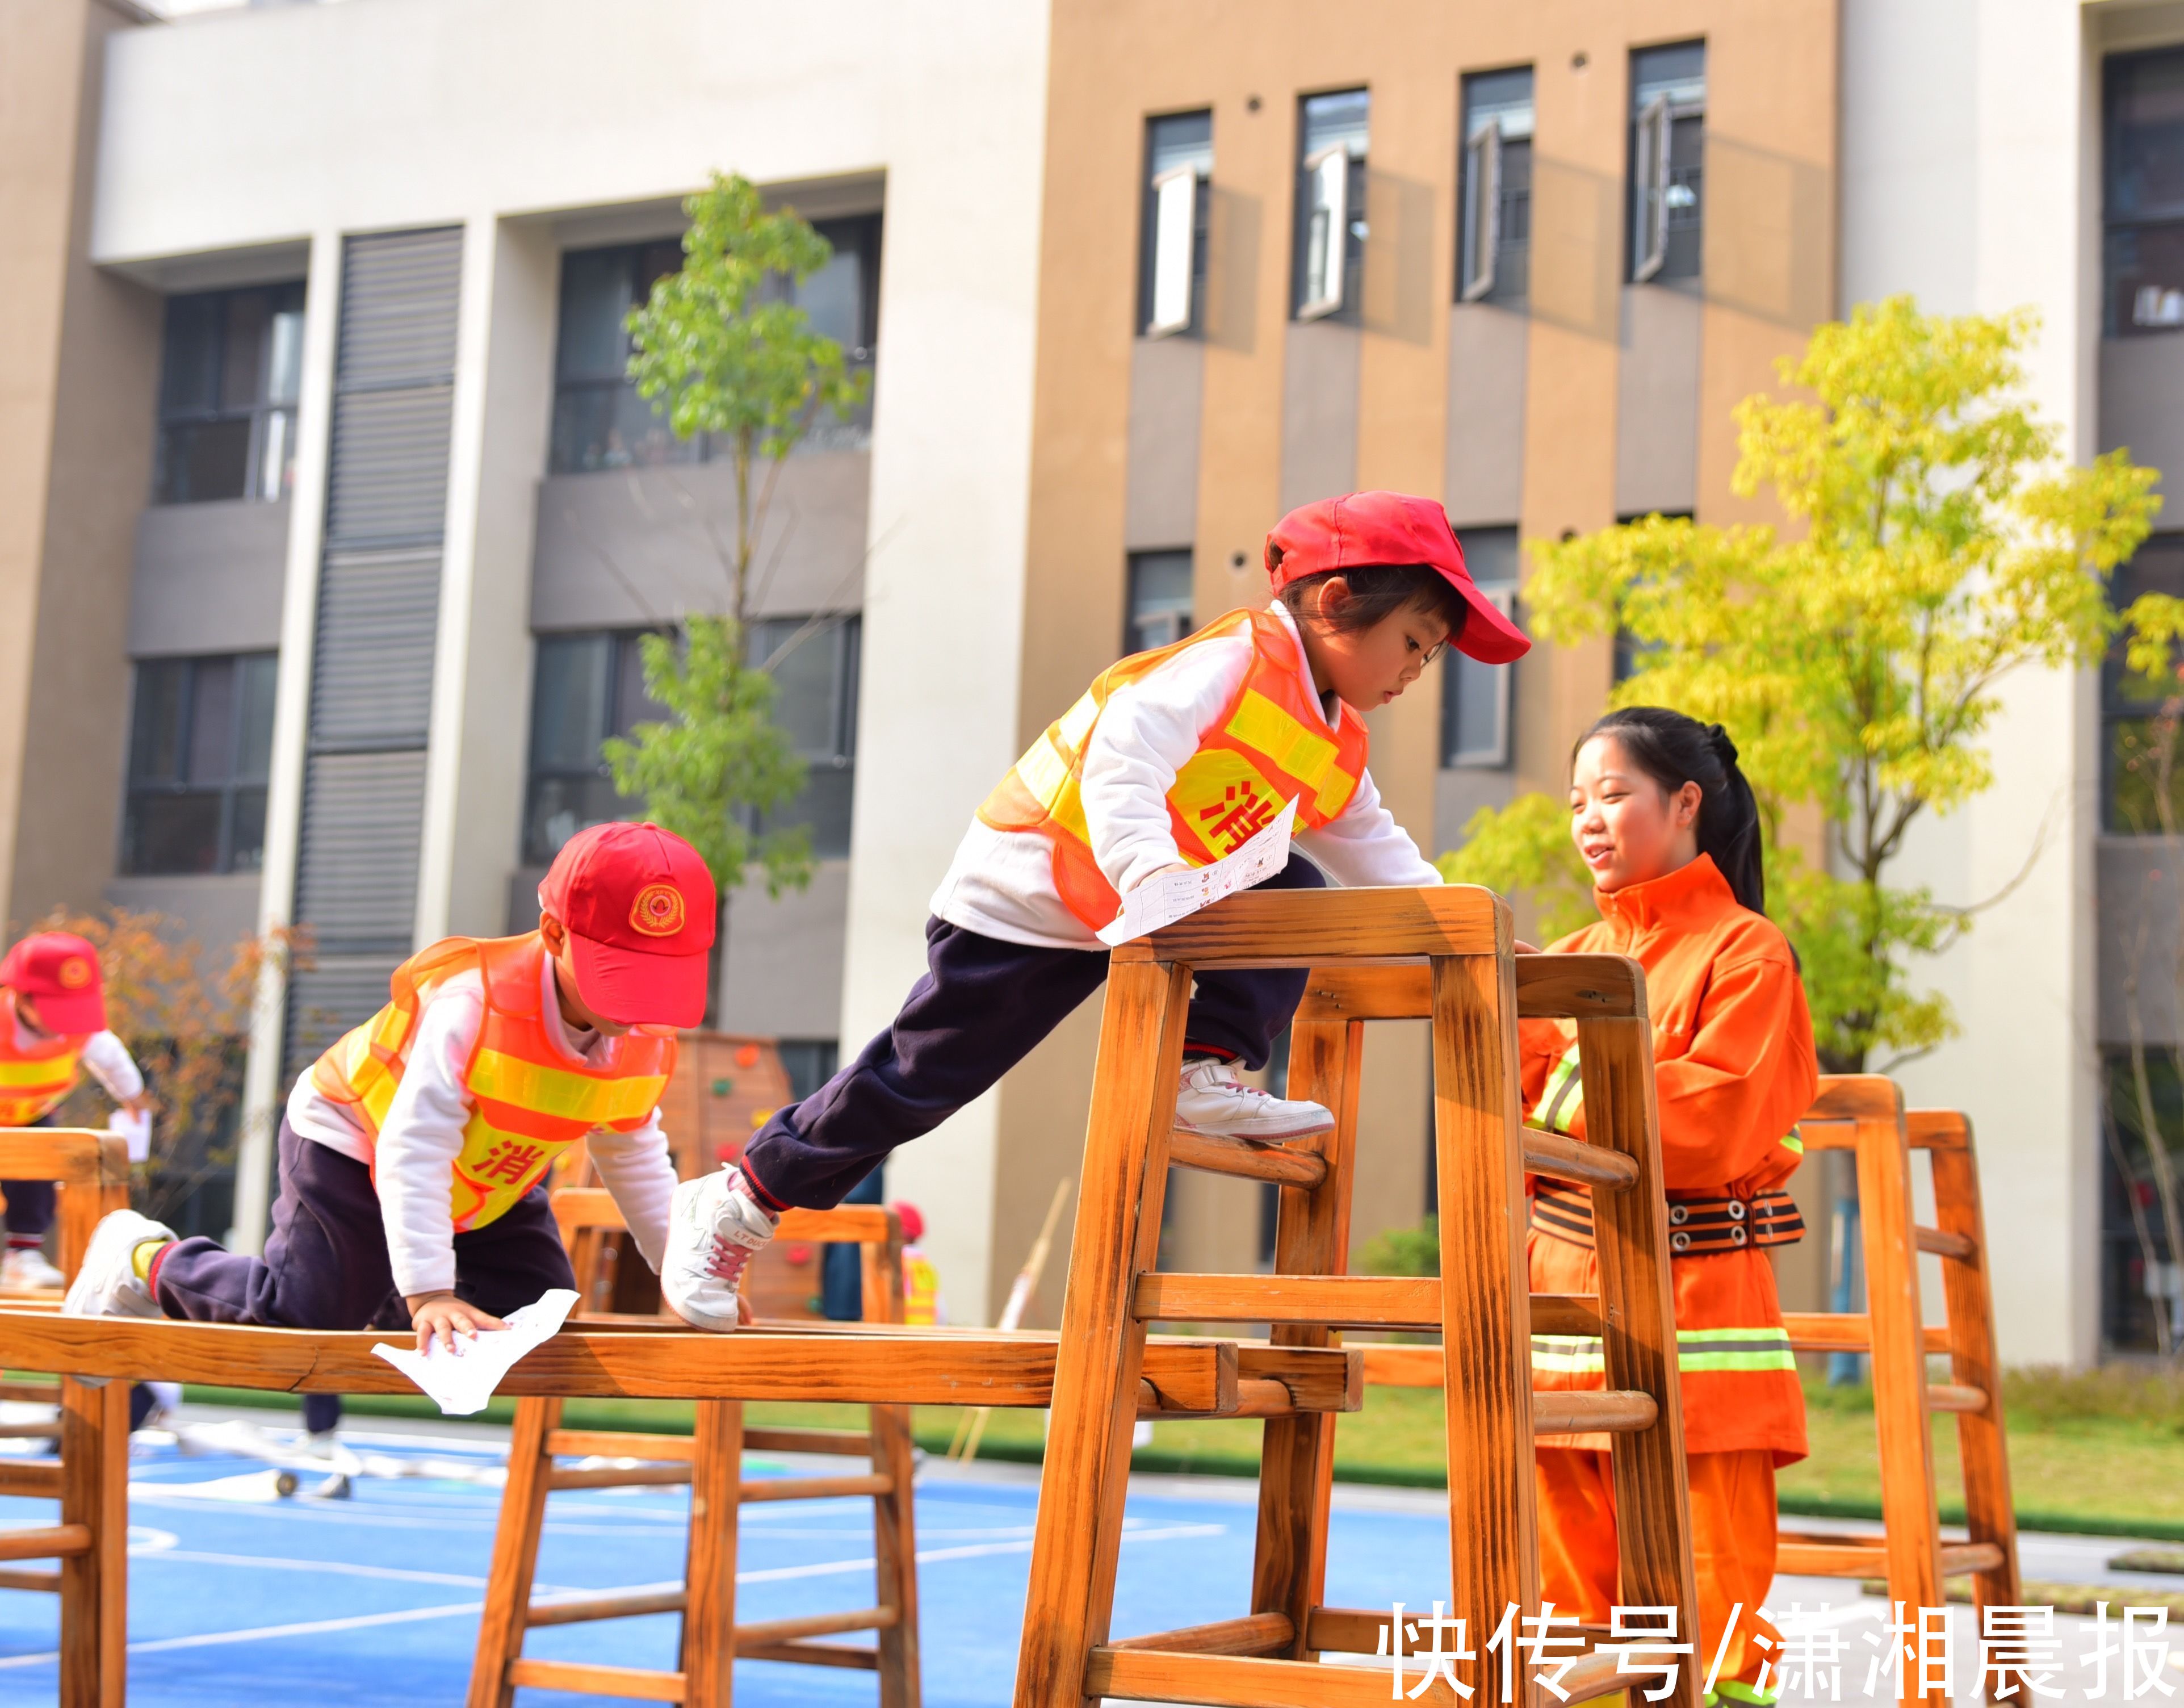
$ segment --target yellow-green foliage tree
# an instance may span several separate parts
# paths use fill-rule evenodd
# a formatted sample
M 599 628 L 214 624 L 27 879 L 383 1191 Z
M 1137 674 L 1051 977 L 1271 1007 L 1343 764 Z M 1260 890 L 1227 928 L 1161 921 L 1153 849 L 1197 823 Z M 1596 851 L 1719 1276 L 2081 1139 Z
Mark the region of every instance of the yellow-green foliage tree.
M 2061 460 L 2057 434 L 2022 398 L 2019 354 L 2034 329 L 2031 315 L 1926 316 L 1907 298 L 1858 308 L 1848 322 L 1819 326 L 1802 356 L 1778 365 L 1791 397 L 1754 396 L 1739 405 L 1738 495 L 1769 492 L 1791 525 L 1721 527 L 1656 516 L 1559 543 L 1534 542 L 1525 595 L 1534 632 L 1559 645 L 1623 633 L 1635 644 L 1635 672 L 1613 690 L 1611 705 L 1664 705 L 1729 728 L 1769 823 L 1770 906 L 1799 950 L 1824 1063 L 1838 1072 L 1929 1051 L 1954 1030 L 1946 1000 L 1913 985 L 1909 964 L 1968 929 L 1970 913 L 1886 878 L 1915 823 L 1956 809 L 1993 781 L 1986 742 L 2004 677 L 2026 667 L 2083 667 L 2098 662 L 2126 620 L 2143 628 L 2162 614 L 2139 606 L 2120 618 L 2107 598 L 2108 576 L 2143 539 L 2157 508 L 2153 473 L 2115 451 L 2081 467 Z M 1559 803 L 1539 795 L 1476 817 L 1446 868 L 1453 877 L 1554 894 L 1585 882 Z M 1827 828 L 1827 870 L 1807 869 L 1776 845 L 1785 809 L 1815 804 Z

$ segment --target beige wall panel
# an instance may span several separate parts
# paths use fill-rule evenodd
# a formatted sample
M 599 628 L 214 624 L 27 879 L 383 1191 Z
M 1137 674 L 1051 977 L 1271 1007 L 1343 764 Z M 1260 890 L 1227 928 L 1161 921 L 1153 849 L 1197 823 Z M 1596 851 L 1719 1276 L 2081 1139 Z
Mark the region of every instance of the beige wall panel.
M 19 528 L 43 518 L 35 556 L 20 558 L 36 602 L 15 612 L 35 649 L 25 668 L 0 677 L 27 686 L 27 698 L 0 711 L 0 799 L 18 808 L 8 890 L 8 916 L 26 921 L 55 906 L 95 907 L 114 868 L 128 703 L 125 636 L 136 520 L 148 488 L 160 305 L 153 293 L 93 270 L 86 253 L 104 36 L 125 21 L 101 4 L 8 8 L 0 61 L 52 85 L 0 98 L 9 127 L 26 120 L 40 128 L 25 153 L 4 149 L 23 179 L 0 196 L 19 195 L 36 266 L 53 269 L 46 281 L 22 278 L 31 310 L 22 337 L 35 337 L 54 287 L 62 287 L 58 343 L 44 353 L 50 391 L 36 379 L 38 360 L 25 349 L 20 397 L 48 402 L 47 422 L 25 422 L 23 477 L 43 476 L 43 491 L 29 491 Z M 19 15 L 27 9 L 74 33 L 74 40 L 48 36 Z M 39 171 L 53 174 L 58 209 L 31 181 Z M 15 588 L 16 576 L 0 567 L 0 587 Z M 11 280 L 0 287 L 0 299 L 16 304 Z M 49 248 L 57 210 L 62 220 L 58 246 Z M 17 59 L 17 42 L 32 52 L 29 62 Z
M 1203 342 L 1194 337 L 1133 339 L 1128 424 L 1125 544 L 1130 550 L 1190 549 L 1195 533 L 1204 355 Z
M 1521 514 L 1524 472 L 1525 389 L 1530 323 L 1525 315 L 1487 304 L 1455 304 L 1450 309 L 1444 504 L 1455 527 L 1509 525 Z
M 1361 488 L 1358 457 L 1364 337 L 1357 327 L 1331 321 L 1290 323 L 1285 328 L 1280 488 L 1275 516 L 1308 503 Z
M 1703 306 L 1696 293 L 1638 284 L 1624 287 L 1618 384 L 1615 507 L 1618 516 L 1691 512 L 1696 501 Z

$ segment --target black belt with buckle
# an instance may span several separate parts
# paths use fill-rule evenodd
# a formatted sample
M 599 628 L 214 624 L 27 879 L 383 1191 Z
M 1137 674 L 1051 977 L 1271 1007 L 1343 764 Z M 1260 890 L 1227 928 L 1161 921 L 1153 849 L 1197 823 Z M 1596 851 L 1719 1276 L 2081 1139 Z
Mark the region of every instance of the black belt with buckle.
M 1800 1213 L 1787 1191 L 1774 1189 L 1743 1199 L 1730 1194 L 1666 1193 L 1671 1256 L 1681 1258 L 1789 1244 L 1801 1239 L 1806 1229 Z M 1596 1244 L 1591 1190 L 1541 1178 L 1535 1182 L 1530 1225 L 1542 1235 L 1589 1249 Z

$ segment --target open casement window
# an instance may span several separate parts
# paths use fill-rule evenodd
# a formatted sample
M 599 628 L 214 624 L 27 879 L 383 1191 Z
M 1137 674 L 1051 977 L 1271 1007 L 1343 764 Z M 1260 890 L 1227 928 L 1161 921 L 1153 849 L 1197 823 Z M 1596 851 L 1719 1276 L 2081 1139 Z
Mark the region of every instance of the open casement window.
M 1512 762 L 1511 720 L 1513 667 L 1486 665 L 1451 647 L 1447 653 L 1443 695 L 1441 762 L 1444 768 L 1503 768 Z M 1513 586 L 1481 586 L 1480 590 L 1504 616 L 1513 617 L 1516 591 Z
M 1645 282 L 1660 273 L 1667 258 L 1669 236 L 1671 108 L 1667 96 L 1658 96 L 1646 104 L 1637 120 L 1633 179 L 1634 282 Z
M 1350 215 L 1348 202 L 1350 159 L 1346 145 L 1337 143 L 1316 151 L 1303 162 L 1308 202 L 1301 297 L 1295 315 L 1299 320 L 1318 319 L 1337 312 L 1344 307 L 1344 287 Z
M 1493 292 L 1496 281 L 1496 260 L 1501 237 L 1502 132 L 1499 117 L 1489 120 L 1470 139 L 1466 148 L 1465 201 L 1466 273 L 1462 283 L 1461 301 L 1479 301 Z
M 1153 254 L 1150 269 L 1150 310 L 1143 331 L 1146 337 L 1162 337 L 1189 331 L 1193 321 L 1194 261 L 1202 181 L 1196 165 L 1184 165 L 1161 173 L 1150 185 L 1153 201 Z

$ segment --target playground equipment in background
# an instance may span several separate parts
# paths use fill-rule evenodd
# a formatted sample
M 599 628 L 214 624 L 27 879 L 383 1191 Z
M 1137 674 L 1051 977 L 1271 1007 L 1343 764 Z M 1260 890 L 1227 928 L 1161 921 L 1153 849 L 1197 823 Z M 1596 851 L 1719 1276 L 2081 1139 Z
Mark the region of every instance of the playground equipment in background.
M 56 1439 L 55 1458 L 0 1460 L 0 1495 L 53 1499 L 60 1504 L 58 1525 L 0 1531 L 0 1588 L 56 1593 L 60 1603 L 60 1708 L 120 1708 L 126 1596 L 128 1387 L 125 1383 L 87 1384 L 65 1373 L 54 1382 L 0 1378 L 0 1400 L 56 1403 L 58 1421 L 6 1426 L 7 1433 Z M 0 1178 L 53 1181 L 58 1188 L 59 1269 L 72 1281 L 100 1217 L 128 1203 L 129 1163 L 124 1139 L 86 1130 L 30 1128 L 0 1130 Z M 18 1293 L 6 1302 L 13 1311 L 56 1310 L 60 1297 L 30 1298 Z M 11 1352 L 0 1356 L 0 1370 L 45 1367 Z M 19 1562 L 55 1560 L 53 1567 L 28 1570 Z
M 1072 1708 L 1096 1697 L 1223 1705 L 1357 1704 L 1388 1700 L 1384 1671 L 1318 1665 L 1322 1651 L 1389 1654 L 1390 1615 L 1322 1605 L 1335 1406 L 1282 1410 L 1264 1424 L 1256 1558 L 1248 1614 L 1212 1624 L 1111 1643 L 1109 1634 L 1138 1372 L 1162 1346 L 1147 1325 L 1272 1322 L 1276 1346 L 1294 1353 L 1325 1348 L 1339 1326 L 1440 1329 L 1447 1411 L 1452 1604 L 1481 1657 L 1507 1607 L 1540 1611 L 1538 1543 L 1531 1463 L 1535 1436 L 1594 1430 L 1612 1433 L 1624 1605 L 1678 1609 L 1680 1631 L 1691 1631 L 1696 1610 L 1651 1049 L 1642 972 L 1621 957 L 1514 957 L 1507 906 L 1483 889 L 1246 892 L 1114 952 L 1107 988 L 1016 1692 L 1017 1708 Z M 1173 1103 L 1193 972 L 1216 968 L 1309 966 L 1308 991 L 1292 1033 L 1289 1091 L 1334 1112 L 1333 1131 L 1278 1147 L 1173 1132 Z M 1346 1252 L 1365 1021 L 1431 1019 L 1442 1280 L 1349 1275 Z M 1274 1274 L 1191 1276 L 1155 1270 L 1162 1203 L 1171 1164 L 1279 1186 Z M 1528 1170 L 1589 1184 L 1601 1194 L 1599 1298 L 1531 1297 L 1525 1269 L 1524 1178 Z M 1518 1014 L 1575 1017 L 1591 1144 L 1524 1130 L 1518 1116 Z M 1605 1342 L 1607 1392 L 1533 1394 L 1529 1353 L 1533 1333 L 1597 1335 Z M 1631 1685 L 1617 1655 L 1595 1648 L 1558 1681 L 1568 1701 L 1592 1700 Z M 1663 1700 L 1698 1708 L 1698 1669 L 1683 1666 Z M 1428 1675 L 1419 1698 L 1455 1705 L 1451 1684 Z M 1543 1685 L 1525 1678 L 1517 1700 L 1543 1703 Z M 1295 1387 L 1256 1384 L 1290 1401 Z
M 519 1686 L 725 1706 L 731 1700 L 733 1665 L 738 1657 L 876 1670 L 882 1708 L 917 1708 L 920 1699 L 911 1429 L 906 1407 L 873 1404 L 866 1431 L 744 1428 L 740 1401 L 699 1400 L 692 1435 L 560 1428 L 560 1399 L 534 1397 L 520 1400 L 468 1699 L 469 1708 L 510 1708 Z M 847 1496 L 871 1497 L 878 1603 L 872 1608 L 738 1626 L 734 1616 L 738 1510 L 741 1503 Z M 693 1494 L 682 1589 L 534 1603 L 531 1592 L 549 1493 L 556 1489 L 634 1487 L 688 1483 Z M 668 1672 L 523 1658 L 526 1628 L 665 1612 L 682 1615 L 679 1668 Z M 892 1211 L 861 1207 L 822 1212 L 788 1211 L 783 1236 L 857 1243 L 863 1259 L 865 1320 L 895 1324 L 901 1318 L 901 1230 Z M 553 1208 L 575 1265 L 580 1298 L 593 1297 L 603 1236 L 625 1226 L 609 1192 L 597 1189 L 566 1189 L 554 1194 Z M 867 1458 L 868 1475 L 741 1480 L 744 1448 Z M 866 1629 L 877 1633 L 872 1649 L 812 1639 Z M 567 1456 L 600 1461 L 566 1468 L 554 1462 Z

